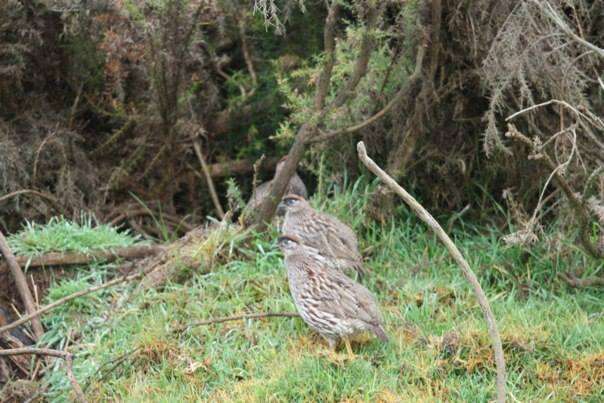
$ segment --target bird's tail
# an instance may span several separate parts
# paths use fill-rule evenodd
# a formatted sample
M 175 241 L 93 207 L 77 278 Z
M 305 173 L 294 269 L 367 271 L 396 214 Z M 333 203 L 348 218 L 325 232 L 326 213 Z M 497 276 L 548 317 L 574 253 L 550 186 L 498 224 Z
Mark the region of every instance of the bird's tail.
M 383 325 L 376 325 L 373 329 L 373 331 L 378 338 L 382 341 L 384 342 L 388 342 L 389 338 L 382 326 Z

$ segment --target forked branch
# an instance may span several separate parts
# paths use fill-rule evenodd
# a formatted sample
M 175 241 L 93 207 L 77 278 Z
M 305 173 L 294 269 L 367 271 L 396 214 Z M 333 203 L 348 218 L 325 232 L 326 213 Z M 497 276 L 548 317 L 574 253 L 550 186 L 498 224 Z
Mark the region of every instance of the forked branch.
M 580 240 L 586 252 L 596 259 L 600 259 L 604 258 L 604 250 L 601 250 L 591 239 L 592 220 L 590 211 L 584 199 L 575 191 L 567 180 L 560 173 L 557 165 L 544 148 L 538 141 L 534 141 L 522 133 L 512 124 L 508 124 L 507 137 L 523 143 L 530 147 L 532 152 L 531 158 L 539 161 L 552 172 L 552 177 L 554 182 L 563 192 L 568 200 L 571 207 L 575 213 L 579 224 Z
M 496 385 L 498 402 L 505 402 L 506 396 L 506 375 L 505 362 L 500 335 L 497 328 L 497 324 L 486 296 L 476 276 L 459 250 L 440 225 L 421 204 L 375 163 L 372 159 L 368 157 L 364 143 L 360 141 L 357 145 L 358 155 L 363 164 L 373 173 L 389 188 L 400 196 L 404 201 L 425 224 L 432 230 L 447 249 L 453 258 L 459 265 L 464 276 L 471 285 L 486 320 L 489 334 L 494 352 L 497 374 L 497 378 Z

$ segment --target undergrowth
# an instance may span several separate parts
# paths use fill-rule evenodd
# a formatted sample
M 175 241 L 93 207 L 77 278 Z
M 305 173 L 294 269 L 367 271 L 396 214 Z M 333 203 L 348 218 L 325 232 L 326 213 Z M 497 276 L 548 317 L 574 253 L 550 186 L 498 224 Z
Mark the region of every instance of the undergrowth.
M 354 346 L 357 360 L 335 362 L 324 356 L 324 344 L 299 318 L 274 318 L 233 322 L 182 329 L 194 321 L 253 312 L 294 310 L 280 256 L 275 244 L 276 230 L 254 236 L 241 253 L 247 260 L 233 260 L 206 274 L 194 274 L 182 284 L 172 283 L 160 290 L 141 291 L 134 285 L 124 285 L 73 302 L 46 316 L 45 325 L 54 336 L 47 344 L 66 344 L 76 354 L 74 372 L 92 401 L 486 401 L 494 395 L 495 370 L 486 327 L 476 300 L 457 268 L 431 233 L 404 209 L 384 227 L 368 221 L 363 213 L 371 187 L 359 182 L 346 191 L 324 188 L 311 203 L 340 217 L 358 230 L 369 270 L 366 283 L 380 301 L 391 340 L 385 345 L 376 340 Z M 490 300 L 499 325 L 507 361 L 509 400 L 530 401 L 598 401 L 604 392 L 604 323 L 600 292 L 594 288 L 573 290 L 558 279 L 558 273 L 582 268 L 586 275 L 601 272 L 603 265 L 584 258 L 570 243 L 561 242 L 557 251 L 545 243 L 535 245 L 531 251 L 503 247 L 500 229 L 479 227 L 458 220 L 452 234 L 478 276 Z M 85 273 L 55 285 L 47 296 L 48 302 L 89 283 L 100 281 L 108 274 L 107 266 L 96 266 Z M 52 401 L 68 401 L 71 387 L 59 362 L 57 370 L 46 372 L 47 396 Z

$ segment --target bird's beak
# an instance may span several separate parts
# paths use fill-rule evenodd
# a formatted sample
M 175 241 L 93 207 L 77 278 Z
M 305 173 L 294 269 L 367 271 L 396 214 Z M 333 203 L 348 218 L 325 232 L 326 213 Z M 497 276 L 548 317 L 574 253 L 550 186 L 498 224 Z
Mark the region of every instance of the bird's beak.
M 277 216 L 284 216 L 286 213 L 287 209 L 283 202 L 280 202 L 277 207 L 276 212 Z

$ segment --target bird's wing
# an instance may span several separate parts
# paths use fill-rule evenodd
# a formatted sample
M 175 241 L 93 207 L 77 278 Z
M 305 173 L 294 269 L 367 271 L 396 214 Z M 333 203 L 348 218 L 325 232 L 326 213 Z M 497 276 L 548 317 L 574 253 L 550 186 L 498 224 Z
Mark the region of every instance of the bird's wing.
M 362 260 L 361 256 L 358 250 L 358 241 L 356 235 L 352 229 L 335 217 L 325 214 L 326 229 L 325 233 L 329 244 L 334 250 L 334 256 L 341 258 L 353 260 Z
M 326 298 L 322 309 L 338 317 L 349 319 L 358 319 L 370 324 L 374 324 L 379 323 L 380 319 L 379 311 L 375 300 L 371 294 L 366 288 L 350 279 L 344 275 L 329 269 L 323 273 L 326 277 L 324 284 L 328 285 L 324 293 Z

